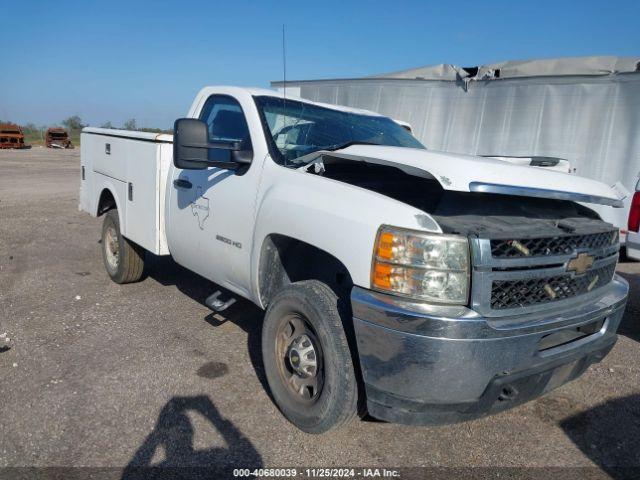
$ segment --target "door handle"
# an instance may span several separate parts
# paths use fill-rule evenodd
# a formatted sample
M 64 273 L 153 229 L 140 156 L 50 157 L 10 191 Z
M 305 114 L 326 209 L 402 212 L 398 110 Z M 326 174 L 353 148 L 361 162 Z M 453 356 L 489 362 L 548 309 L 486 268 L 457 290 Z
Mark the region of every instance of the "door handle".
M 183 179 L 177 179 L 173 181 L 173 183 L 174 187 L 179 188 L 188 189 L 192 188 L 192 184 L 190 181 Z

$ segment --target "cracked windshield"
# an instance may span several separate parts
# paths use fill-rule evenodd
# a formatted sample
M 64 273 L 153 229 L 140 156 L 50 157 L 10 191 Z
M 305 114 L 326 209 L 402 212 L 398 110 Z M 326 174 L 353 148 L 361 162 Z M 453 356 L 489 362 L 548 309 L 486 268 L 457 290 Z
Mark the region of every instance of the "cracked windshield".
M 405 127 L 386 117 L 377 116 L 332 109 L 304 102 L 268 96 L 257 96 L 255 100 L 258 108 L 266 121 L 273 142 L 277 148 L 276 161 L 286 166 L 299 166 L 307 163 L 304 156 L 320 150 L 337 150 L 355 144 L 370 144 L 424 149 L 425 148 Z

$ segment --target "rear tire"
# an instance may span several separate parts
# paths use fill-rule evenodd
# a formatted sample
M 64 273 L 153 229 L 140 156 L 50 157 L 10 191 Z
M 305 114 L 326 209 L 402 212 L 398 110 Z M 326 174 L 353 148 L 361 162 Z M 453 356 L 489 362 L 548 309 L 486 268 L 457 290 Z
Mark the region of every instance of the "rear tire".
M 142 276 L 144 269 L 144 262 L 145 250 L 122 236 L 119 227 L 119 218 L 117 209 L 111 209 L 105 215 L 102 230 L 102 255 L 105 268 L 110 277 L 115 283 L 124 284 L 138 281 Z
M 340 311 L 337 295 L 325 284 L 316 280 L 308 280 L 294 283 L 285 287 L 275 295 L 267 310 L 262 331 L 262 352 L 265 371 L 272 395 L 279 409 L 289 421 L 305 432 L 317 434 L 345 425 L 358 414 L 358 385 L 351 354 L 343 325 L 343 316 L 347 313 Z

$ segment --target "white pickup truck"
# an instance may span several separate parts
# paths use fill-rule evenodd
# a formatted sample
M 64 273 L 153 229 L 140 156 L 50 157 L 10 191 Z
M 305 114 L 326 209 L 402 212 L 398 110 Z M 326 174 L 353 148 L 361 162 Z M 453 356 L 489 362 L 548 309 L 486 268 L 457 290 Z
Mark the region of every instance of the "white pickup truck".
M 592 363 L 601 360 L 614 345 L 629 287 L 615 272 L 619 248 L 619 233 L 584 204 L 622 205 L 620 195 L 607 185 L 577 176 L 491 159 L 427 151 L 403 126 L 379 114 L 287 98 L 273 91 L 209 86 L 198 93 L 186 117 L 175 122 L 175 136 L 85 127 L 82 136 L 80 209 L 103 218 L 102 248 L 105 267 L 113 281 L 123 284 L 141 279 L 146 253 L 172 255 L 176 262 L 266 310 L 262 330 L 262 352 L 267 379 L 275 402 L 288 419 L 306 432 L 321 433 L 366 412 L 382 420 L 416 424 L 440 424 L 475 418 L 520 404 L 579 376 Z M 213 291 L 206 305 L 222 311 L 235 300 Z

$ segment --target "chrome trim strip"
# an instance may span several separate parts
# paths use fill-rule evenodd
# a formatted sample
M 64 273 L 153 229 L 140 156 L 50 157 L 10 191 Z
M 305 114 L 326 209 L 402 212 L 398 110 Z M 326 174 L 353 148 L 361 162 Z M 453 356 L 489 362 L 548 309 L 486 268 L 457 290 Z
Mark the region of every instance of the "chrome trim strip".
M 615 208 L 619 208 L 623 207 L 623 202 L 619 199 L 614 199 L 600 196 L 569 192 L 538 188 L 515 186 L 495 184 L 479 182 L 470 182 L 469 187 L 470 192 L 488 193 L 545 198 L 561 200 L 568 200 L 578 202 L 593 203 L 611 206 Z

